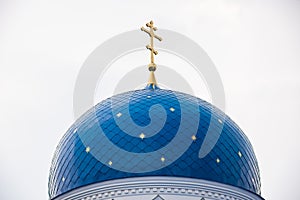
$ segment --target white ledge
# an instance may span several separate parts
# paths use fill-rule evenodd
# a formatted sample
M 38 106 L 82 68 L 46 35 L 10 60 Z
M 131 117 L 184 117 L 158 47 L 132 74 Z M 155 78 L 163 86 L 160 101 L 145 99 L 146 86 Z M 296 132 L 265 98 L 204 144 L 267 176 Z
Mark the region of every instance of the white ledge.
M 128 178 L 106 181 L 85 186 L 73 190 L 57 197 L 53 200 L 97 200 L 126 199 L 126 197 L 140 197 L 136 199 L 141 199 L 144 195 L 143 199 L 148 200 L 146 199 L 153 200 L 150 196 L 154 197 L 155 195 L 168 196 L 174 196 L 170 199 L 180 199 L 185 199 L 190 196 L 190 199 L 198 199 L 204 197 L 205 200 L 245 200 L 263 200 L 263 198 L 258 195 L 243 189 L 229 185 L 200 179 L 174 177 L 150 176 L 148 177 L 144 177 Z

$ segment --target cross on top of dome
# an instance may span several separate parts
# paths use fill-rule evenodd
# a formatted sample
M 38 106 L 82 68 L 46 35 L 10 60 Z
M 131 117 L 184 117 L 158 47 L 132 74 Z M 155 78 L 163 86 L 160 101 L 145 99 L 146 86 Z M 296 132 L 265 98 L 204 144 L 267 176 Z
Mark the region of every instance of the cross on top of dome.
M 159 40 L 160 41 L 162 41 L 162 38 L 154 33 L 157 29 L 157 27 L 154 27 L 154 25 L 153 21 L 151 21 L 145 25 L 150 28 L 149 29 L 148 31 L 145 27 L 141 27 L 141 31 L 143 31 L 147 33 L 150 37 L 150 44 L 146 45 L 146 48 L 151 51 L 150 55 L 151 57 L 150 63 L 148 66 L 148 68 L 150 72 L 150 77 L 148 83 L 148 87 L 150 86 L 154 88 L 155 88 L 157 84 L 156 81 L 154 74 L 154 72 L 156 69 L 156 65 L 154 62 L 154 55 L 157 55 L 158 53 L 154 48 L 154 43 L 153 39 L 155 38 Z

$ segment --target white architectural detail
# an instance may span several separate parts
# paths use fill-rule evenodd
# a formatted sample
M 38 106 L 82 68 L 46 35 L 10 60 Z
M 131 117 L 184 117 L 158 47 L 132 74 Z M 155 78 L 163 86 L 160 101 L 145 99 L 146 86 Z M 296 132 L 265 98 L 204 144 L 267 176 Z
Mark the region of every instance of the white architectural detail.
M 169 177 L 154 176 L 150 177 L 125 178 L 116 180 L 102 182 L 78 188 L 55 198 L 54 200 L 132 200 L 152 200 L 156 198 L 161 198 L 165 200 L 197 200 L 201 199 L 210 200 L 260 200 L 264 199 L 258 195 L 242 189 L 232 186 L 210 181 L 198 179 L 189 178 Z
M 158 195 L 154 198 L 152 199 L 154 200 L 165 200 L 159 195 Z

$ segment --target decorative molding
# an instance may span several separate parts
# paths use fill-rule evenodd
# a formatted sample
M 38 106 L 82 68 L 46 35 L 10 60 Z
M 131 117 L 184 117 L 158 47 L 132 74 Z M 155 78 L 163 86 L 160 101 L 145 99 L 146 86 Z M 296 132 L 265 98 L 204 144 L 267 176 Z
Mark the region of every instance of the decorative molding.
M 122 197 L 149 195 L 174 195 L 183 198 L 189 196 L 191 197 L 204 198 L 208 200 L 264 200 L 258 195 L 236 187 L 215 182 L 198 179 L 186 178 L 153 176 L 151 177 L 147 177 L 127 178 L 103 182 L 89 185 L 73 190 L 54 199 L 55 200 L 109 200 Z

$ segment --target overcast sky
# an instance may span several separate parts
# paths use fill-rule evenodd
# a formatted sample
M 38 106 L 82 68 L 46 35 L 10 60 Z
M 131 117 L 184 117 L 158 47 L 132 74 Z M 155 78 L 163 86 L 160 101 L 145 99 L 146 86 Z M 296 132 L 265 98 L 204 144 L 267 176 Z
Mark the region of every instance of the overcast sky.
M 254 148 L 260 166 L 262 183 L 262 196 L 267 199 L 277 200 L 288 199 L 300 199 L 299 187 L 300 183 L 300 147 L 299 143 L 300 135 L 299 119 L 300 115 L 300 0 L 266 1 L 217 1 L 213 0 L 199 1 L 128 1 L 105 1 L 29 0 L 25 1 L 17 0 L 2 1 L 0 3 L 0 125 L 1 135 L 0 156 L 1 160 L 0 171 L 0 199 L 11 199 L 34 200 L 47 199 L 47 184 L 50 165 L 55 148 L 63 134 L 74 121 L 73 112 L 73 92 L 77 76 L 84 61 L 95 48 L 112 36 L 131 30 L 137 29 L 150 19 L 154 20 L 159 28 L 169 29 L 183 34 L 195 41 L 205 50 L 216 66 L 224 85 L 226 98 L 226 113 L 239 125 L 249 138 Z M 206 90 L 196 95 L 209 101 Z

